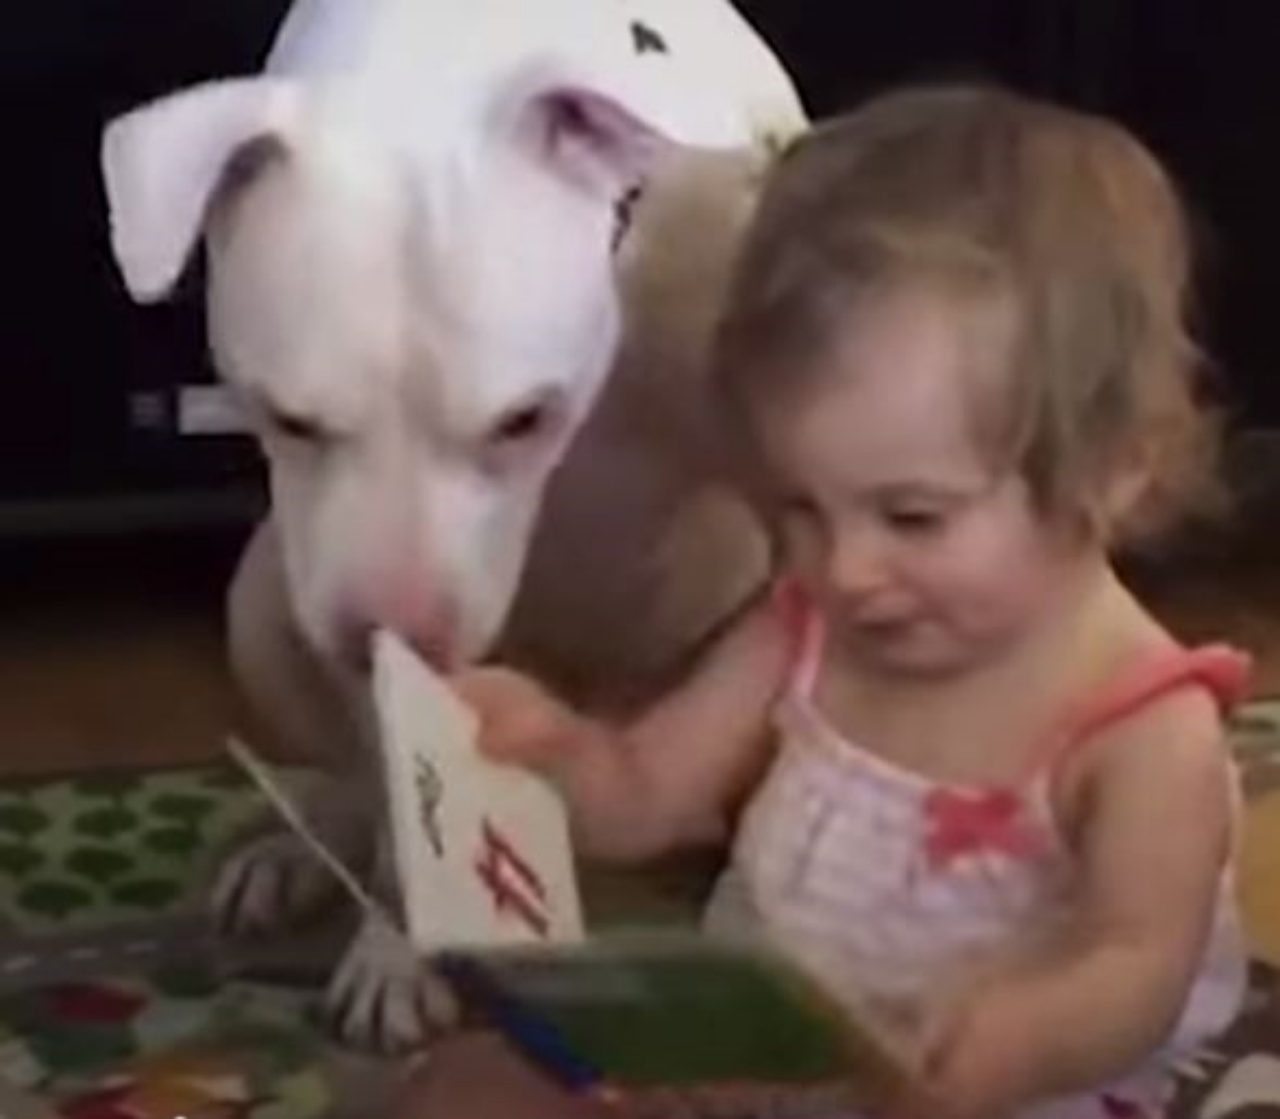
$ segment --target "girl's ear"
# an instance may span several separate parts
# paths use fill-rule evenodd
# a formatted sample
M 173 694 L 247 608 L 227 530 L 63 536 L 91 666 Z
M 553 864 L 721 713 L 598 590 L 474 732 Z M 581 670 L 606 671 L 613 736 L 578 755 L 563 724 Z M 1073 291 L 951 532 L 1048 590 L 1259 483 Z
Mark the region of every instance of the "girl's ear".
M 1097 512 L 1104 533 L 1110 534 L 1114 526 L 1132 524 L 1142 505 L 1149 495 L 1155 481 L 1152 471 L 1152 457 L 1146 446 L 1135 448 L 1112 466 L 1101 489 Z

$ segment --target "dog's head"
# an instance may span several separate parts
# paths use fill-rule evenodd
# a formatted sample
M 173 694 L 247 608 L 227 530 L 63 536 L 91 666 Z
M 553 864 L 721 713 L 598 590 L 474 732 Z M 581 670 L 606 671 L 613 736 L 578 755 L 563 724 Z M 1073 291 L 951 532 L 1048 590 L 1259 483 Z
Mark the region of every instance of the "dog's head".
M 103 143 L 116 258 L 135 298 L 156 299 L 168 293 L 202 235 L 208 245 L 210 337 L 222 376 L 238 392 L 267 458 L 294 614 L 309 640 L 324 654 L 360 664 L 372 627 L 392 627 L 437 662 L 475 655 L 494 637 L 514 594 L 545 483 L 590 407 L 615 354 L 620 319 L 611 258 L 620 201 L 676 138 L 613 91 L 541 71 L 527 71 L 496 85 L 482 106 L 415 116 L 407 103 L 398 112 L 271 75 L 194 88 L 135 111 L 110 125 Z

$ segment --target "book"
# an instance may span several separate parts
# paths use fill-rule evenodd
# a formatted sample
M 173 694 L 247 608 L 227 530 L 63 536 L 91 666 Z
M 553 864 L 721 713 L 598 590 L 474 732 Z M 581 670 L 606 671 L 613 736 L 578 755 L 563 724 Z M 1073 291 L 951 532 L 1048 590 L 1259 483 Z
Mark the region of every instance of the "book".
M 870 1096 L 900 1077 L 905 1056 L 870 1016 L 854 1015 L 788 958 L 763 946 L 724 942 L 688 929 L 639 929 L 593 937 L 586 931 L 565 807 L 553 787 L 533 773 L 486 759 L 477 746 L 478 718 L 435 672 L 394 636 L 383 633 L 376 637 L 373 686 L 402 907 L 400 915 L 386 915 L 453 986 L 464 1006 L 501 1032 L 532 1061 L 569 1088 L 586 1091 L 674 1088 L 733 1083 L 803 1086 L 838 1083 Z M 235 753 L 295 828 L 306 834 L 306 825 L 249 750 L 239 745 Z M 309 841 L 364 909 L 378 910 L 367 892 L 313 836 Z

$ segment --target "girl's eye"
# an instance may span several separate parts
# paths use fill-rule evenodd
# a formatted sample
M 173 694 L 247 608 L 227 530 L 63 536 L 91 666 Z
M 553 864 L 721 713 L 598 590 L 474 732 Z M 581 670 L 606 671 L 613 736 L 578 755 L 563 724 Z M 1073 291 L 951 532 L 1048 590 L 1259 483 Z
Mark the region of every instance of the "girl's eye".
M 886 524 L 895 531 L 905 534 L 924 535 L 940 531 L 946 523 L 946 516 L 943 511 L 934 509 L 888 509 L 883 514 Z
M 812 516 L 817 515 L 817 504 L 812 498 L 803 493 L 793 492 L 774 491 L 771 496 L 771 502 L 775 509 L 780 515 L 789 516 Z
M 780 519 L 786 522 L 802 522 L 809 523 L 817 520 L 820 515 L 817 505 L 812 500 L 802 496 L 795 495 L 780 497 L 775 503 L 777 513 Z

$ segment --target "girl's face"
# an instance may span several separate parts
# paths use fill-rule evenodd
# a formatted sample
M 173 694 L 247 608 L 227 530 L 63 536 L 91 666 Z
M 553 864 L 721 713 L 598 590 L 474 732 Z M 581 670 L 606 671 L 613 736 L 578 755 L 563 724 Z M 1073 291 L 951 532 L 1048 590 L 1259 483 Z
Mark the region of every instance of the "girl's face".
M 839 367 L 821 371 L 815 387 L 767 414 L 761 407 L 760 432 L 773 489 L 768 496 L 792 568 L 829 617 L 831 637 L 853 659 L 879 671 L 934 674 L 961 671 L 1000 654 L 1037 625 L 1081 553 L 1080 536 L 1048 523 L 1038 512 L 1023 478 L 996 466 L 979 432 L 982 399 L 996 389 L 990 371 L 1008 351 L 1009 324 L 995 306 L 963 304 L 926 289 L 888 291 L 860 306 L 827 357 Z

